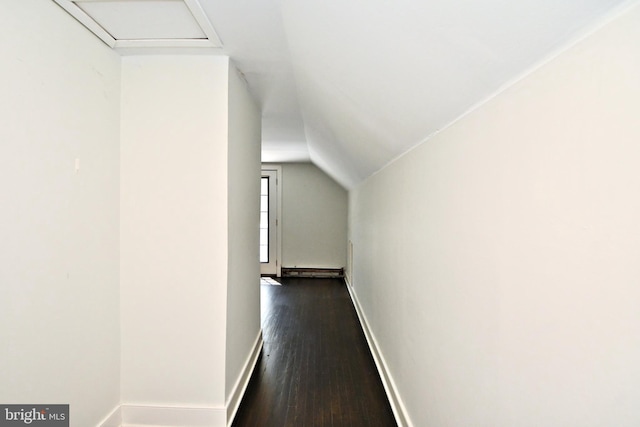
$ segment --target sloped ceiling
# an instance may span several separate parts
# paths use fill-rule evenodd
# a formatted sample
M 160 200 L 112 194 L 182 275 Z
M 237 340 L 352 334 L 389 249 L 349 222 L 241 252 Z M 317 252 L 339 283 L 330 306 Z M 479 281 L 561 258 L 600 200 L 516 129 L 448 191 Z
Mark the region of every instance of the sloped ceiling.
M 622 0 L 317 0 L 199 0 L 200 4 L 223 44 L 221 52 L 229 55 L 245 76 L 263 111 L 263 160 L 276 162 L 310 160 L 347 188 L 351 188 L 415 145 L 422 142 L 573 41 L 631 2 Z

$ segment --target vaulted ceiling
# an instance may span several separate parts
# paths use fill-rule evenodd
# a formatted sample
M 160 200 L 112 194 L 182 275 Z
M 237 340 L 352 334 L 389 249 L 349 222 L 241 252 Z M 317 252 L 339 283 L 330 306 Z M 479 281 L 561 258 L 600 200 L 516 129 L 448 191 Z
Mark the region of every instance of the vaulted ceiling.
M 75 5 L 94 19 L 113 41 L 110 45 L 125 54 L 143 49 L 188 49 L 192 52 L 228 54 L 246 78 L 251 90 L 263 111 L 263 162 L 312 161 L 347 188 L 351 188 L 411 148 L 425 140 L 601 23 L 630 1 L 622 0 L 211 0 L 54 0 L 69 10 Z M 162 39 L 175 41 L 162 47 Z M 170 10 L 169 15 L 162 15 L 161 8 Z M 114 12 L 111 6 L 119 6 L 120 12 Z

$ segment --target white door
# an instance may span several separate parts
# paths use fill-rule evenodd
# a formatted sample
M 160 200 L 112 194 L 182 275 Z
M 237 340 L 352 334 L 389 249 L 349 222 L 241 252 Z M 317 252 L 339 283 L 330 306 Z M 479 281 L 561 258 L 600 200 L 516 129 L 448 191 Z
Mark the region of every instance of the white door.
M 278 271 L 277 248 L 277 240 L 278 236 L 277 229 L 278 224 L 277 217 L 277 170 L 262 170 L 261 185 L 260 226 L 260 253 L 261 275 L 277 275 Z

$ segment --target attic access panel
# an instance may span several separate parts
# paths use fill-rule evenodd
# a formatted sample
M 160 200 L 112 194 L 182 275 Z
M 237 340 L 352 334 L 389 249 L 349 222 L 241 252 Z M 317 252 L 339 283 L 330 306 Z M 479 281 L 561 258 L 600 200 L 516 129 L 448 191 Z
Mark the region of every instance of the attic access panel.
M 209 47 L 220 48 L 222 45 L 211 23 L 197 0 L 53 0 L 103 41 L 112 48 L 153 47 Z

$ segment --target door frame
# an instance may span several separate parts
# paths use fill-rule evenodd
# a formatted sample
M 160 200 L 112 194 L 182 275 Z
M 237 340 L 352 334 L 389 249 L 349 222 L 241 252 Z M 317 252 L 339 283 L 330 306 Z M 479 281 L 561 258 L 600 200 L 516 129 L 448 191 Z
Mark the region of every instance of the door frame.
M 270 232 L 270 239 L 275 237 L 276 277 L 281 277 L 282 265 L 281 261 L 282 259 L 282 223 L 281 219 L 282 215 L 282 167 L 278 165 L 263 164 L 261 168 L 261 172 L 274 171 L 276 176 L 275 191 L 275 212 L 276 210 L 275 219 L 275 232 L 272 236 Z M 274 243 L 270 240 L 269 245 Z M 261 274 L 264 274 L 261 268 Z M 261 177 L 263 176 L 262 172 Z

